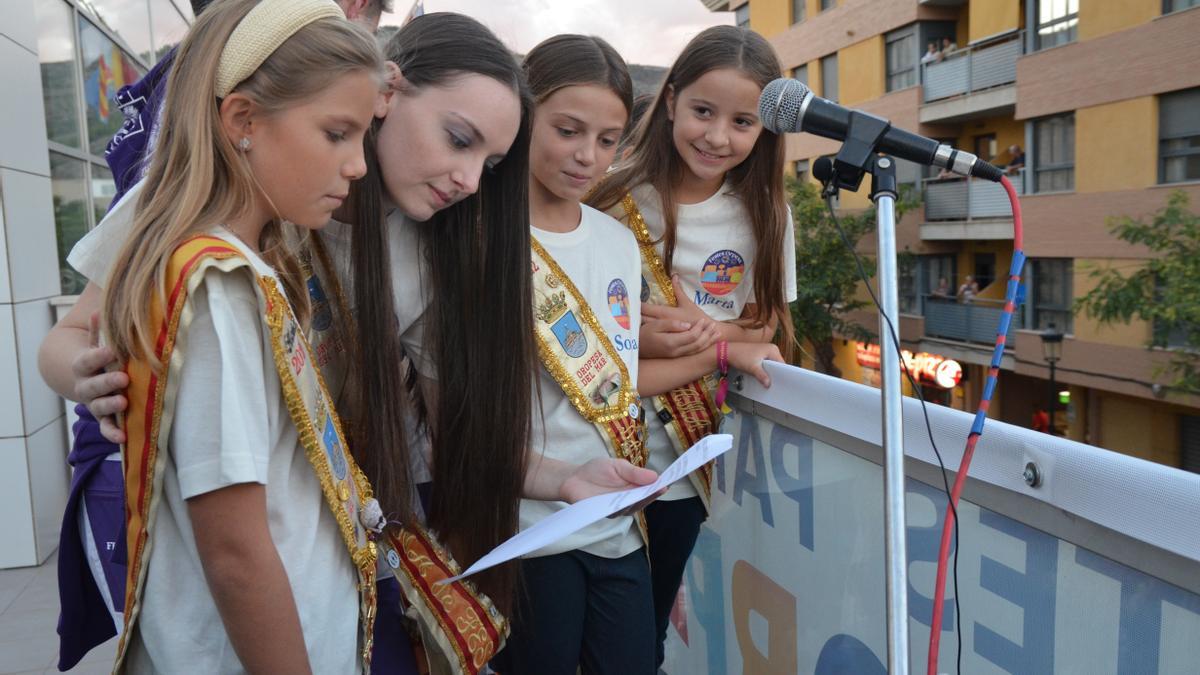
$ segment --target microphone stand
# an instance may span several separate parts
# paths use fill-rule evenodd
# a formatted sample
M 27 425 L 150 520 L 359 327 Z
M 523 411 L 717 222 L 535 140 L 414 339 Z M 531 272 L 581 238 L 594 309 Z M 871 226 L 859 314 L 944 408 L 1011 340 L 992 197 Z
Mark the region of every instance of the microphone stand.
M 899 338 L 895 207 L 898 194 L 894 159 L 875 154 L 877 143 L 891 125 L 885 120 L 852 110 L 846 139 L 830 170 L 823 166 L 822 177 L 814 164 L 814 175 L 824 183 L 826 195 L 835 195 L 840 187 L 857 190 L 866 171 L 872 174 L 871 200 L 876 204 L 878 247 L 878 286 L 880 307 L 879 332 L 882 409 L 882 438 L 884 453 L 884 497 L 888 671 L 892 675 L 907 675 L 910 665 L 908 627 L 905 481 L 902 412 L 901 367 L 897 351 Z M 889 324 L 897 330 L 896 343 L 891 338 Z

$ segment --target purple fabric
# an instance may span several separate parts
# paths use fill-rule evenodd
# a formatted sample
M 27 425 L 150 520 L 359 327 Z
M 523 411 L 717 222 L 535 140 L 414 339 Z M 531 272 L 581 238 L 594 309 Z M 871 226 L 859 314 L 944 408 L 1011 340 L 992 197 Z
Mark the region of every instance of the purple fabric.
M 91 485 L 94 480 L 103 492 L 111 492 L 114 486 L 112 466 L 116 467 L 116 509 L 123 514 L 122 486 L 119 463 L 105 461 L 106 457 L 120 448 L 101 437 L 98 422 L 83 405 L 75 407 L 79 418 L 73 427 L 75 442 L 67 461 L 74 470 L 61 530 L 58 566 L 60 605 L 58 632 L 60 636 L 59 670 L 66 671 L 78 663 L 89 650 L 116 635 L 116 629 L 89 566 L 79 525 L 80 500 L 87 499 L 90 511 L 95 496 L 91 495 Z M 109 560 L 105 567 L 107 576 L 110 569 L 117 582 L 108 584 L 115 602 L 124 603 L 124 566 L 112 562 L 113 553 L 124 552 L 123 516 L 117 522 L 119 529 L 115 532 L 98 530 L 111 520 L 91 514 L 95 541 L 113 541 L 117 543 L 112 552 L 101 549 L 99 553 L 102 561 Z
M 175 53 L 173 48 L 140 80 L 119 90 L 115 99 L 125 118 L 122 127 L 109 142 L 105 151 L 106 160 L 113 174 L 116 190 L 111 204 L 116 204 L 125 193 L 140 179 L 155 122 L 165 95 L 166 84 Z
M 394 577 L 378 580 L 377 587 L 378 599 L 371 667 L 371 675 L 417 675 L 418 669 L 410 638 L 404 623 L 400 584 Z

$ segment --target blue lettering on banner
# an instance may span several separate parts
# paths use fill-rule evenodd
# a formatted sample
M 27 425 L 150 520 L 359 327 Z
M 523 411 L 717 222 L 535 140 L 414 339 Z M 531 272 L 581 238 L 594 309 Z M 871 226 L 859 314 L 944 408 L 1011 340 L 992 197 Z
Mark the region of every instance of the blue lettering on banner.
M 986 510 L 980 510 L 980 524 L 1025 542 L 1024 574 L 985 555 L 980 560 L 980 587 L 1023 609 L 1022 644 L 1017 644 L 978 622 L 974 622 L 974 644 L 976 653 L 1009 673 L 1055 673 L 1054 661 L 1057 565 L 1059 540 L 1014 520 Z
M 735 305 L 733 300 L 722 299 L 711 295 L 707 292 L 695 291 L 694 295 L 694 299 L 695 304 L 701 307 L 712 305 L 728 310 L 734 310 Z
M 937 563 L 942 529 L 946 512 L 946 494 L 917 480 L 906 480 L 906 495 L 918 495 L 929 500 L 934 506 L 936 514 L 935 522 L 927 527 L 915 527 L 909 523 L 906 528 L 908 561 L 909 567 L 918 562 Z M 913 585 L 911 575 L 909 579 L 908 597 L 910 617 L 925 626 L 931 627 L 933 598 L 924 595 Z M 944 599 L 942 630 L 952 632 L 956 626 L 953 599 Z M 958 542 L 952 541 L 951 553 Z
M 616 334 L 611 337 L 615 347 L 618 352 L 633 351 L 637 351 L 639 348 L 639 340 Z
M 810 551 L 814 551 L 814 513 L 813 442 L 812 438 L 782 425 L 773 425 L 770 436 L 770 461 L 773 475 L 782 493 L 797 504 L 799 531 L 799 543 Z M 797 476 L 793 476 L 788 473 L 784 465 L 784 450 L 795 455 L 799 464 Z
M 886 675 L 886 669 L 881 661 L 866 644 L 857 638 L 844 634 L 838 634 L 829 639 L 822 648 L 814 670 L 814 675 L 839 675 L 852 673 L 856 675 Z
M 1154 582 L 1141 573 L 1081 548 L 1077 548 L 1075 558 L 1077 563 L 1119 582 L 1121 587 L 1118 636 L 1117 673 L 1159 672 L 1161 634 L 1164 602 L 1169 602 L 1200 616 L 1200 598 L 1182 591 L 1173 586 Z
M 696 617 L 705 634 L 707 649 L 707 663 L 717 672 L 723 672 L 726 663 L 725 636 L 725 619 L 726 615 L 721 543 L 721 537 L 709 526 L 702 523 L 692 554 L 686 565 L 687 597 L 692 603 Z
M 738 449 L 734 471 L 734 484 L 732 500 L 741 507 L 743 494 L 747 493 L 759 500 L 762 520 L 768 526 L 774 527 L 770 492 L 761 436 L 756 416 L 743 415 L 742 431 L 739 435 Z M 752 459 L 756 473 L 751 473 L 747 465 Z

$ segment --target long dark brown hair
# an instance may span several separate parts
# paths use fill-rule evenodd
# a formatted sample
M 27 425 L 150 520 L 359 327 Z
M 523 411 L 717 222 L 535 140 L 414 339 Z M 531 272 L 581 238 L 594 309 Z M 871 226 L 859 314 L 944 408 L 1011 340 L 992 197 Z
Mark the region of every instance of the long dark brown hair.
M 730 26 L 715 26 L 700 33 L 688 43 L 669 71 L 649 113 L 644 116 L 634 133 L 633 149 L 627 160 L 586 199 L 590 205 L 604 211 L 611 211 L 632 188 L 642 184 L 652 185 L 661 197 L 664 222 L 664 265 L 671 271 L 677 236 L 677 200 L 675 192 L 683 177 L 684 164 L 674 145 L 671 120 L 668 115 L 668 92 L 673 91 L 675 96 L 709 71 L 725 68 L 737 69 L 761 88 L 782 75 L 780 63 L 771 45 L 758 34 L 747 29 Z M 778 319 L 782 332 L 778 343 L 786 359 L 790 356 L 794 341 L 794 333 L 784 291 L 785 275 L 782 252 L 788 220 L 788 208 L 783 186 L 784 141 L 782 137 L 764 129 L 746 160 L 728 172 L 727 179 L 747 210 L 756 242 L 753 282 L 756 316 L 750 318 L 760 327 L 773 318 Z
M 512 88 L 519 98 L 522 112 L 519 132 L 503 161 L 482 175 L 479 191 L 419 224 L 424 289 L 428 296 L 425 342 L 436 365 L 437 383 L 428 417 L 433 454 L 433 487 L 427 523 L 464 567 L 516 532 L 530 435 L 532 380 L 535 371 L 528 210 L 530 95 L 516 59 L 490 31 L 473 19 L 453 13 L 433 13 L 416 18 L 400 30 L 385 47 L 385 57 L 399 66 L 410 88 L 444 86 L 463 74 L 481 74 Z M 355 367 L 357 399 L 352 408 L 361 412 L 361 434 L 354 445 L 387 513 L 411 523 L 413 495 L 404 430 L 404 412 L 408 397 L 398 355 L 403 353 L 392 303 L 380 302 L 380 294 L 392 300 L 391 268 L 386 241 L 383 185 L 375 143 L 379 127 L 378 120 L 366 140 L 367 177 L 355 183 L 350 200 L 355 223 L 352 250 L 358 331 Z M 479 584 L 502 609 L 510 604 L 515 568 L 506 566 L 480 576 Z
M 620 99 L 629 114 L 633 106 L 633 85 L 626 63 L 615 49 L 607 42 L 599 37 L 574 34 L 560 34 L 542 41 L 525 56 L 522 66 L 536 104 L 540 104 L 561 89 L 571 86 L 596 85 L 608 88 Z

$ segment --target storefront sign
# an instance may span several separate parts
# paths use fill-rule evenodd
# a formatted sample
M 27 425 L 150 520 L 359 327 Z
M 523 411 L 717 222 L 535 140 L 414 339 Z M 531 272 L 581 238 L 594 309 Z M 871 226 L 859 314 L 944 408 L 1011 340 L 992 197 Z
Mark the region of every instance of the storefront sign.
M 915 354 L 908 350 L 902 350 L 901 354 L 908 370 L 918 382 L 948 389 L 955 387 L 962 379 L 962 366 L 956 361 L 941 356 L 923 352 Z M 880 368 L 880 345 L 860 342 L 856 342 L 856 358 L 860 366 L 877 370 Z

